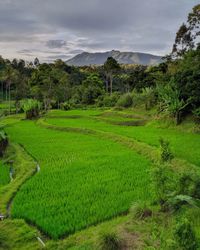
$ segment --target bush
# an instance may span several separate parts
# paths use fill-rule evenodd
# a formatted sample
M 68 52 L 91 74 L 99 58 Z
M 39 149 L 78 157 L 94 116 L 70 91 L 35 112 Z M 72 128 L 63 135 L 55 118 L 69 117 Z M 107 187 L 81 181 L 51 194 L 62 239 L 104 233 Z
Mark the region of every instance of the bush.
M 38 118 L 39 116 L 39 115 L 41 108 L 41 103 L 38 101 L 34 99 L 28 99 L 22 102 L 22 108 L 26 115 L 26 119 L 31 119 Z
M 8 249 L 6 250 L 10 249 L 7 243 L 8 241 L 7 237 L 5 236 L 7 236 L 5 232 L 2 231 L 4 230 L 1 230 L 0 235 L 0 249 L 3 249 L 1 250 L 6 249 Z
M 138 106 L 143 105 L 145 102 L 143 94 L 138 92 L 134 90 L 133 90 L 131 94 L 133 104 L 131 105 L 135 107 Z
M 191 225 L 187 219 L 184 219 L 181 221 L 176 225 L 175 232 L 174 231 L 175 238 L 180 247 L 184 250 L 196 250 L 197 248 L 197 240 L 194 232 Z
M 147 204 L 145 203 L 139 203 L 135 202 L 135 204 L 134 202 L 130 209 L 130 213 L 133 219 L 146 219 L 144 218 L 148 217 L 152 216 L 152 210 L 148 208 Z
M 163 138 L 160 139 L 161 153 L 161 160 L 162 162 L 166 162 L 171 161 L 174 157 L 172 153 L 170 148 L 169 143 L 168 141 L 163 139 Z
M 153 174 L 153 181 L 155 184 L 155 190 L 157 194 L 157 198 L 160 205 L 161 205 L 161 210 L 164 212 L 169 210 L 167 202 L 171 194 L 176 190 L 177 184 L 177 176 L 175 175 L 173 170 L 171 170 L 167 164 L 160 164 L 154 169 Z
M 195 173 L 196 174 L 187 173 L 183 173 L 180 178 L 178 188 L 179 188 L 178 193 L 179 194 L 187 195 L 192 197 L 196 199 L 200 199 L 200 178 L 199 174 Z
M 0 130 L 0 157 L 2 157 L 8 145 L 8 139 L 6 133 L 2 130 Z
M 119 107 L 122 107 L 127 108 L 132 106 L 133 102 L 131 94 L 127 93 L 129 94 L 122 95 L 117 102 L 117 104 L 115 104 Z
M 66 110 L 66 111 L 71 109 L 71 105 L 67 102 L 64 102 L 63 104 L 62 102 L 60 106 L 62 110 Z
M 100 241 L 100 248 L 103 250 L 115 250 L 122 249 L 122 242 L 120 238 L 119 238 L 117 234 L 113 233 L 106 233 L 102 235 Z
M 144 101 L 145 105 L 145 109 L 148 110 L 150 110 L 156 102 L 156 98 L 155 89 L 150 87 L 145 87 L 147 88 L 143 88 L 142 91 L 141 96 Z
M 102 99 L 100 96 L 97 102 L 97 105 L 101 107 L 114 107 L 116 104 L 119 98 L 119 94 L 118 93 L 114 93 L 111 95 L 105 95 Z

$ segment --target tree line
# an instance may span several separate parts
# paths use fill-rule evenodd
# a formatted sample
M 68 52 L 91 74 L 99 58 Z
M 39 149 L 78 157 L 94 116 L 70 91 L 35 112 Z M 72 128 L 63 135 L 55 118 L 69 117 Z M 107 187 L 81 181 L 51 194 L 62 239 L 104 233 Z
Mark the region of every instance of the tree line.
M 200 114 L 200 45 L 198 41 L 200 33 L 200 5 L 196 5 L 188 16 L 186 24 L 182 24 L 177 33 L 171 54 L 167 55 L 159 65 L 152 66 L 136 65 L 120 65 L 114 58 L 109 57 L 103 65 L 99 66 L 92 66 L 78 67 L 70 66 L 60 59 L 52 63 L 40 63 L 37 57 L 33 62 L 27 63 L 21 59 L 19 60 L 15 59 L 11 61 L 0 57 L 0 71 L 1 99 L 10 103 L 15 101 L 16 112 L 20 112 L 22 100 L 31 99 L 36 100 L 41 103 L 41 107 L 45 110 L 59 108 L 67 109 L 71 108 L 79 108 L 86 105 L 102 106 L 111 107 L 115 106 L 128 107 L 136 105 L 145 105 L 146 110 L 156 105 L 159 110 L 166 112 L 173 116 L 178 125 L 186 114 L 192 114 L 199 118 Z

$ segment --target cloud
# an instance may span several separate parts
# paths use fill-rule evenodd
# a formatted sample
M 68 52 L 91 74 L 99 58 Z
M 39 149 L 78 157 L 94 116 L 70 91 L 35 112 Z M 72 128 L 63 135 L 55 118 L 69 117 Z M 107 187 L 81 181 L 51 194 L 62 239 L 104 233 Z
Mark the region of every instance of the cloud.
M 62 40 L 50 40 L 46 42 L 46 45 L 47 47 L 52 49 L 57 48 L 61 48 L 65 46 L 66 46 L 66 41 Z
M 186 20 L 188 13 L 194 5 L 200 2 L 196 0 L 130 0 L 53 0 L 43 1 L 39 0 L 0 0 L 0 53 L 5 57 L 11 58 L 24 56 L 25 59 L 31 60 L 37 56 L 43 61 L 53 59 L 52 56 L 56 56 L 65 58 L 84 51 L 94 52 L 95 51 L 105 51 L 113 49 L 131 51 L 136 51 L 147 52 L 162 55 L 170 52 L 175 36 L 177 30 L 181 23 Z

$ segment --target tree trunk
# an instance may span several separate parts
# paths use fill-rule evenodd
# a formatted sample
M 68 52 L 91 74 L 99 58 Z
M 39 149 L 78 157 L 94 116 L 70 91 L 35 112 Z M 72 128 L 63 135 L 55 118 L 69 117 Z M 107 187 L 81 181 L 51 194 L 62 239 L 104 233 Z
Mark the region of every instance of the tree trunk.
M 3 84 L 3 80 L 2 82 L 2 86 L 1 84 L 2 92 L 2 101 L 3 103 L 4 95 L 4 91 L 3 86 L 4 88 Z
M 5 89 L 5 93 L 6 97 L 5 95 L 6 102 L 7 100 L 7 85 L 4 87 L 6 87 Z
M 181 122 L 181 113 L 179 110 L 175 115 L 175 119 L 176 125 L 179 125 Z
M 106 77 L 106 91 L 108 94 L 108 79 Z
M 9 82 L 9 114 L 11 114 L 11 84 Z
M 113 78 L 114 77 L 110 76 L 110 94 L 112 95 L 113 82 Z

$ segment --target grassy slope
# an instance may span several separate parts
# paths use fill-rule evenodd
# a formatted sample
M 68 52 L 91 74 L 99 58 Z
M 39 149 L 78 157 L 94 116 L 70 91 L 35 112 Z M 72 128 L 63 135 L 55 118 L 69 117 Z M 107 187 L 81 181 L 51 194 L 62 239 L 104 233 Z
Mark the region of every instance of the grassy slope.
M 1 162 L 0 163 L 0 187 L 1 187 L 9 183 L 10 179 L 9 172 L 9 167 Z
M 140 156 L 128 149 L 108 140 L 95 138 L 89 135 L 74 134 L 44 129 L 37 126 L 32 122 L 23 121 L 6 129 L 13 141 L 23 144 L 28 151 L 38 160 L 41 166 L 41 171 L 23 186 L 16 196 L 13 204 L 12 213 L 14 217 L 22 217 L 37 224 L 43 231 L 56 238 L 64 234 L 68 234 L 117 215 L 127 211 L 132 201 L 141 200 L 151 200 L 153 196 L 149 172 L 149 162 Z
M 16 144 L 12 144 L 9 148 L 7 153 L 11 156 L 7 159 L 12 160 L 13 160 L 14 176 L 14 177 L 13 181 L 8 183 L 8 184 L 1 187 L 0 192 L 0 201 L 1 199 L 0 208 L 0 213 L 2 214 L 6 214 L 7 212 L 7 206 L 10 201 L 14 195 L 18 190 L 23 183 L 32 175 L 33 175 L 36 169 L 36 165 L 32 158 L 28 155 L 25 153 L 23 148 Z

